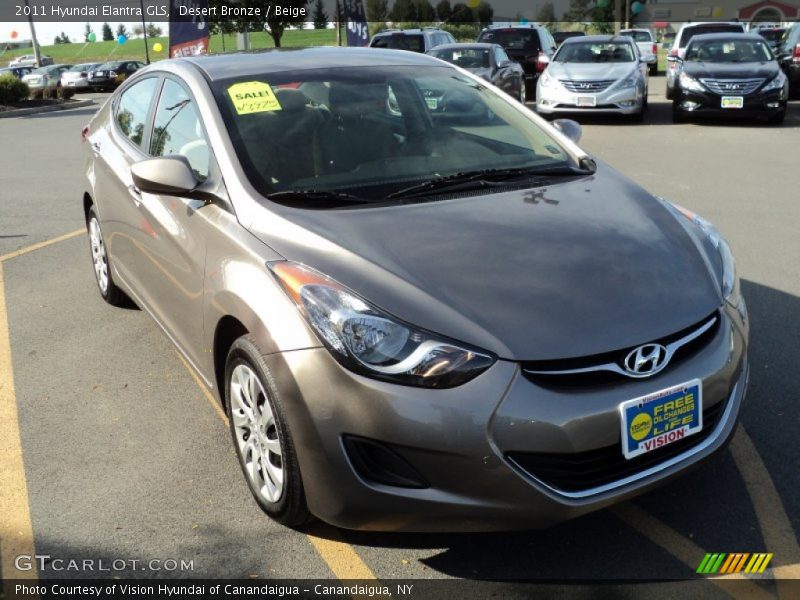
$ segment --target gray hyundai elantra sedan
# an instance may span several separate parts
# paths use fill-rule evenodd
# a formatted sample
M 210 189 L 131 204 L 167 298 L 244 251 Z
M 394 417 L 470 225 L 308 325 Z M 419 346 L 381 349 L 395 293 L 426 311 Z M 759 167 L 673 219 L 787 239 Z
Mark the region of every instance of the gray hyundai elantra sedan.
M 312 515 L 344 528 L 399 531 L 492 530 L 547 526 L 607 506 L 663 483 L 722 449 L 735 429 L 747 383 L 748 320 L 729 246 L 713 226 L 688 210 L 654 196 L 578 147 L 579 125 L 568 121 L 547 122 L 488 83 L 452 65 L 424 55 L 387 50 L 320 48 L 167 60 L 143 69 L 123 84 L 83 130 L 86 152 L 84 206 L 97 285 L 104 300 L 115 305 L 131 301 L 149 313 L 223 404 L 243 473 L 259 507 L 279 522 L 296 527 Z

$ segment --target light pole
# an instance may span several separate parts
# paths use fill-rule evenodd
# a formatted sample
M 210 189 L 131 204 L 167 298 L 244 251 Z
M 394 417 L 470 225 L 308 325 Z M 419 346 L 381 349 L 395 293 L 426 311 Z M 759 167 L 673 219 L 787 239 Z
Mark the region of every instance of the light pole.
M 25 4 L 28 11 L 28 18 L 32 41 L 35 58 L 36 66 L 41 68 L 41 54 L 36 35 L 35 28 L 32 17 L 32 12 L 30 11 L 29 0 L 25 0 Z
M 145 21 L 145 16 L 144 3 L 143 5 L 144 0 L 140 0 L 141 13 L 142 17 L 142 23 L 144 42 L 145 51 L 146 59 L 146 64 L 150 64 L 149 53 L 147 42 L 147 33 Z

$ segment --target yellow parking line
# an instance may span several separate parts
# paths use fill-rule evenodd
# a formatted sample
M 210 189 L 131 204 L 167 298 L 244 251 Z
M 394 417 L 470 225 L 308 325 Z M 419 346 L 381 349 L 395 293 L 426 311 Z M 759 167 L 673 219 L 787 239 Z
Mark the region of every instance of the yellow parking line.
M 85 233 L 86 229 L 81 229 L 47 240 L 40 242 L 0 256 L 0 263 L 40 249 L 57 243 L 71 239 Z
M 706 552 L 687 538 L 667 525 L 628 501 L 611 509 L 613 513 L 630 526 L 667 551 L 689 567 L 693 574 Z M 719 577 L 705 579 L 710 583 L 722 589 L 735 599 L 759 600 L 769 600 L 773 596 L 743 575 L 738 573 Z
M 772 567 L 773 576 L 777 579 L 800 579 L 800 548 L 791 523 L 772 479 L 752 440 L 741 424 L 731 443 L 730 450 L 736 465 L 742 476 L 751 499 L 767 550 L 772 553 L 783 565 Z M 790 597 L 790 592 L 782 582 L 777 582 L 780 597 Z
M 318 523 L 312 532 L 307 534 L 307 538 L 323 560 L 338 579 L 358 579 L 373 580 L 377 578 L 352 547 L 341 536 L 338 530 L 326 524 Z M 176 349 L 178 357 L 206 398 L 212 405 L 216 413 L 228 425 L 228 419 L 217 400 L 193 368 Z
M 17 407 L 14 384 L 12 358 L 4 290 L 4 278 L 2 261 L 0 261 L 0 473 L 4 482 L 0 486 L 0 568 L 3 578 L 36 579 L 38 575 L 36 567 L 26 571 L 17 571 L 15 567 L 15 557 L 22 555 L 34 556 L 35 552 L 34 539 L 29 507 L 27 486 L 19 428 Z

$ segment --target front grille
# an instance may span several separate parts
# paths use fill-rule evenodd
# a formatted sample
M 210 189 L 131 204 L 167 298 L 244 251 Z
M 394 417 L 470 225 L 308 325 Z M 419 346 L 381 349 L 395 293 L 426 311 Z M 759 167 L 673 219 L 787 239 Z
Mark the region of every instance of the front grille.
M 613 445 L 589 451 L 568 454 L 564 453 L 540 453 L 508 452 L 505 457 L 524 473 L 557 490 L 568 492 L 580 492 L 620 480 L 657 465 L 674 457 L 698 445 L 713 432 L 719 421 L 728 400 L 724 400 L 703 410 L 703 428 L 700 432 L 653 451 L 628 460 L 623 455 L 620 442 Z
M 729 79 L 700 79 L 701 83 L 707 87 L 711 91 L 719 95 L 747 95 L 753 92 L 761 86 L 766 81 L 762 78 L 735 80 Z
M 564 388 L 588 388 L 618 383 L 631 380 L 622 367 L 624 359 L 635 346 L 602 354 L 558 360 L 530 361 L 522 363 L 522 370 L 525 377 L 540 386 L 553 389 Z M 716 311 L 703 320 L 671 335 L 651 342 L 668 347 L 674 344 L 678 344 L 662 373 L 692 357 L 712 339 L 720 326 L 720 315 Z M 681 340 L 689 338 L 695 335 L 697 336 L 680 345 Z
M 603 91 L 611 85 L 616 80 L 570 80 L 564 79 L 559 81 L 568 91 L 579 93 L 595 93 Z

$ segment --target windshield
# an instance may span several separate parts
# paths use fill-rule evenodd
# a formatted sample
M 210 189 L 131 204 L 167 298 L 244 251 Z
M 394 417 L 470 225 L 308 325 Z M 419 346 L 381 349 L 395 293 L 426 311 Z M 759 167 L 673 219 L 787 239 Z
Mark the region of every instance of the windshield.
M 448 67 L 423 67 L 416 66 L 324 69 L 251 76 L 244 79 L 230 79 L 212 83 L 216 98 L 239 159 L 250 182 L 263 196 L 278 192 L 306 191 L 346 193 L 370 200 L 382 200 L 390 194 L 414 184 L 472 171 L 491 169 L 572 167 L 573 161 L 563 148 L 531 120 L 525 112 L 481 83 Z
M 758 34 L 762 37 L 768 41 L 772 42 L 776 42 L 780 41 L 783 37 L 786 30 L 784 29 L 762 29 L 758 30 Z
M 699 35 L 715 33 L 744 33 L 743 25 L 730 25 L 720 24 L 718 25 L 711 24 L 685 28 L 682 33 L 679 44 L 679 48 L 685 48 L 693 37 Z
M 67 71 L 74 72 L 81 72 L 93 69 L 98 65 L 94 63 L 87 63 L 85 64 L 81 64 L 75 65 Z
M 650 33 L 646 31 L 623 31 L 620 35 L 625 37 L 629 37 L 638 42 L 652 42 L 652 37 Z
M 478 41 L 484 43 L 496 43 L 508 50 L 517 50 L 536 51 L 540 49 L 539 38 L 535 30 L 527 29 L 523 29 L 503 29 L 486 31 L 480 34 Z
M 376 48 L 383 48 L 404 50 L 423 53 L 425 49 L 423 36 L 419 34 L 408 34 L 399 33 L 389 35 L 379 36 L 374 39 L 372 46 Z
M 454 64 L 460 67 L 468 69 L 477 68 L 490 68 L 490 50 L 487 48 L 452 48 L 450 49 L 436 49 L 430 52 L 431 55 Z
M 773 56 L 765 41 L 756 40 L 724 40 L 698 41 L 691 44 L 687 50 L 685 61 L 696 62 L 736 63 L 745 62 L 760 62 L 772 60 Z
M 617 63 L 632 62 L 636 60 L 630 43 L 608 42 L 566 42 L 560 49 L 554 58 L 555 62 L 570 63 Z

